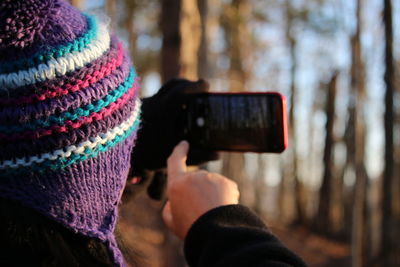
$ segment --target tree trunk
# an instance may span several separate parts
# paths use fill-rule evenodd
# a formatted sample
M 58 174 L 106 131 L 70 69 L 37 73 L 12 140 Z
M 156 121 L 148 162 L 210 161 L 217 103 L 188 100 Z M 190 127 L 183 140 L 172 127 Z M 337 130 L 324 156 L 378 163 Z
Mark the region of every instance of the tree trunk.
M 73 7 L 82 8 L 83 6 L 83 4 L 84 0 L 70 0 L 71 5 L 75 6 Z
M 124 23 L 124 25 L 128 34 L 128 44 L 129 52 L 131 57 L 134 61 L 134 63 L 138 60 L 137 55 L 137 51 L 136 42 L 137 38 L 135 29 L 134 24 L 134 20 L 135 14 L 137 7 L 136 0 L 125 0 L 125 9 L 126 15 Z M 111 6 L 106 9 L 111 10 Z
M 351 172 L 355 172 L 355 141 L 356 139 L 355 134 L 356 116 L 355 97 L 356 97 L 353 83 L 353 79 L 352 82 L 349 94 L 348 118 L 346 127 L 345 132 L 343 137 L 345 144 L 347 153 L 346 154 L 346 159 L 343 168 L 341 169 L 340 178 L 342 179 L 341 183 L 343 187 L 341 191 L 342 195 L 342 201 L 341 205 L 343 208 L 343 226 L 341 231 L 345 238 L 349 243 L 351 242 L 352 214 L 354 199 L 354 185 L 351 187 L 345 185 L 345 178 L 346 173 Z M 355 71 L 355 67 L 353 63 L 352 64 L 350 76 L 353 77 Z M 352 48 L 352 56 L 354 53 L 354 49 Z M 353 45 L 353 41 L 351 41 L 351 48 Z
M 191 79 L 197 79 L 197 58 L 201 33 L 201 28 L 199 11 L 197 5 L 197 0 L 163 0 L 162 4 L 160 25 L 163 37 L 161 56 L 161 73 L 162 81 L 165 82 L 171 78 L 180 77 Z
M 180 28 L 181 39 L 180 58 L 180 76 L 189 79 L 196 80 L 198 77 L 198 73 L 197 69 L 198 63 L 198 54 L 201 36 L 201 24 L 199 11 L 197 3 L 197 0 L 183 0 L 181 3 Z
M 226 4 L 223 8 L 223 14 L 221 20 L 225 35 L 226 45 L 226 51 L 230 59 L 230 63 L 228 72 L 229 84 L 229 90 L 232 92 L 237 92 L 244 91 L 246 87 L 246 83 L 249 75 L 244 65 L 244 63 L 249 55 L 249 44 L 250 34 L 247 22 L 249 21 L 250 17 L 251 6 L 249 0 L 231 0 L 231 4 Z
M 357 22 L 356 31 L 352 39 L 352 53 L 351 84 L 353 92 L 354 92 L 353 103 L 355 107 L 355 133 L 354 138 L 355 150 L 354 152 L 356 180 L 354 188 L 354 197 L 352 229 L 352 267 L 361 267 L 365 265 L 364 259 L 365 253 L 365 219 L 365 207 L 367 184 L 366 172 L 364 163 L 365 133 L 365 129 L 363 111 L 365 96 L 364 69 L 361 53 L 360 31 L 361 17 L 361 0 L 357 0 L 356 17 Z
M 199 50 L 198 57 L 198 76 L 205 79 L 209 78 L 211 73 L 209 63 L 209 44 L 210 40 L 209 31 L 209 9 L 208 11 L 209 5 L 209 0 L 198 0 L 198 4 L 200 16 L 201 26 L 201 37 Z
M 317 219 L 316 223 L 317 229 L 320 233 L 331 234 L 333 229 L 331 219 L 331 206 L 332 198 L 333 174 L 334 164 L 333 159 L 334 133 L 335 104 L 336 94 L 336 87 L 337 73 L 334 73 L 328 86 L 328 92 L 326 100 L 326 116 L 327 118 L 325 130 L 326 134 L 325 140 L 325 144 L 323 160 L 324 164 L 324 172 L 322 180 L 322 184 L 319 193 L 319 202 Z
M 394 179 L 392 187 L 392 204 L 393 212 L 392 210 L 394 220 L 393 223 L 394 232 L 392 236 L 400 236 L 400 174 L 400 140 L 396 140 L 398 141 L 395 145 L 394 153 L 395 153 L 394 160 L 395 158 L 394 174 L 393 179 Z M 395 95 L 394 97 L 395 99 L 400 97 L 400 79 L 399 75 L 394 75 L 395 82 L 394 83 L 394 88 L 393 90 Z M 395 244 L 394 242 L 393 246 L 398 249 L 394 254 L 398 256 L 395 261 L 397 265 L 400 265 L 400 239 L 394 239 Z M 399 129 L 400 125 L 400 109 L 398 106 L 395 111 L 395 129 Z M 400 61 L 395 61 L 394 73 L 399 73 L 400 69 Z
M 228 72 L 229 86 L 229 90 L 232 92 L 237 92 L 245 90 L 246 83 L 248 76 L 247 70 L 245 69 L 244 64 L 247 55 L 250 51 L 248 42 L 250 37 L 247 22 L 249 20 L 251 7 L 249 0 L 232 0 L 230 4 L 226 4 L 223 8 L 223 14 L 221 18 L 221 23 L 224 30 L 226 43 L 226 51 L 230 60 L 230 64 Z M 243 153 L 223 153 L 223 159 L 222 174 L 236 181 L 241 192 L 241 202 L 245 204 L 251 204 L 248 193 L 249 185 L 245 180 L 246 178 L 244 171 L 244 157 Z
M 257 170 L 254 179 L 254 203 L 253 207 L 255 212 L 262 217 L 263 215 L 263 198 L 265 190 L 265 183 L 264 179 L 265 179 L 266 164 L 266 160 L 261 153 L 257 156 Z
M 180 70 L 180 48 L 181 44 L 180 27 L 180 22 L 181 0 L 162 0 L 161 13 L 160 25 L 163 38 L 162 44 L 161 55 L 161 78 L 163 83 L 172 78 L 179 76 Z
M 290 69 L 290 91 L 291 93 L 290 98 L 289 121 L 289 129 L 291 148 L 291 156 L 292 166 L 291 168 L 292 172 L 290 176 L 293 182 L 294 186 L 295 208 L 296 212 L 295 223 L 305 224 L 305 204 L 303 194 L 303 189 L 302 184 L 298 176 L 298 159 L 297 150 L 296 133 L 295 110 L 297 94 L 296 85 L 297 62 L 296 55 L 296 41 L 292 34 L 293 18 L 294 20 L 293 9 L 289 0 L 286 0 L 286 17 L 287 21 L 286 28 L 286 38 L 288 42 L 290 57 L 291 64 Z
M 105 11 L 106 13 L 109 17 L 111 21 L 110 23 L 112 31 L 113 30 L 117 29 L 116 28 L 117 23 L 115 15 L 116 11 L 116 4 L 115 0 L 106 0 L 105 3 Z
M 385 71 L 384 78 L 386 87 L 385 100 L 384 129 L 385 127 L 385 164 L 383 177 L 382 194 L 382 221 L 381 254 L 384 266 L 394 266 L 396 260 L 399 265 L 399 260 L 394 247 L 394 239 L 399 237 L 393 237 L 393 233 L 394 229 L 393 224 L 392 203 L 393 199 L 392 194 L 392 189 L 394 177 L 394 143 L 393 136 L 394 114 L 393 110 L 394 80 L 393 40 L 392 17 L 392 8 L 390 0 L 384 0 L 384 7 L 383 18 L 385 30 Z

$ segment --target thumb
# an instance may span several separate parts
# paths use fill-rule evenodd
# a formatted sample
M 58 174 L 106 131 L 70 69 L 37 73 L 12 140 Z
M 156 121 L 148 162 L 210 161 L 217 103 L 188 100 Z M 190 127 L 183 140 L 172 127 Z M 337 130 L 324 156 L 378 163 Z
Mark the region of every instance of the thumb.
M 187 169 L 186 163 L 187 155 L 189 149 L 189 145 L 187 141 L 181 141 L 174 149 L 172 153 L 169 157 L 167 163 L 167 169 L 168 179 L 172 178 L 173 179 L 181 174 L 185 173 Z
M 173 219 L 171 209 L 170 203 L 168 200 L 164 207 L 162 213 L 162 217 L 165 224 L 169 229 L 173 229 Z

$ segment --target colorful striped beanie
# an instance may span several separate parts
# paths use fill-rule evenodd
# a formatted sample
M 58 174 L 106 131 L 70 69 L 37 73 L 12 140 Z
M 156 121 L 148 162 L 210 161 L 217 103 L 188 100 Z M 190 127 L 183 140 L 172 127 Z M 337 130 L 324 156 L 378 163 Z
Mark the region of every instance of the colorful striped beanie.
M 116 266 L 124 266 L 123 260 L 113 235 L 117 214 L 117 206 L 128 174 L 131 151 L 139 124 L 140 102 L 138 95 L 138 78 L 120 42 L 108 32 L 107 25 L 96 17 L 82 13 L 62 0 L 1 0 L 0 5 L 0 197 L 15 200 L 58 222 L 77 233 L 104 241 L 109 248 Z

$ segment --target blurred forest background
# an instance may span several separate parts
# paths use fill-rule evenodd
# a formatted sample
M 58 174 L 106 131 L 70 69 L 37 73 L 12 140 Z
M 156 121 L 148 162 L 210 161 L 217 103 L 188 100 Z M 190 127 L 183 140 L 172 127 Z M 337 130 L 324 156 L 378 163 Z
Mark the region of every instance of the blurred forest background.
M 222 160 L 208 164 L 206 168 L 223 174 L 237 181 L 241 190 L 241 202 L 256 211 L 285 243 L 303 257 L 310 266 L 400 266 L 400 31 L 400 1 L 380 0 L 92 0 L 70 0 L 73 4 L 89 12 L 104 12 L 111 18 L 110 27 L 121 36 L 132 56 L 138 72 L 142 78 L 142 96 L 150 96 L 158 90 L 162 83 L 173 77 L 179 76 L 191 79 L 204 78 L 210 82 L 212 91 L 279 91 L 287 97 L 290 134 L 289 148 L 281 155 L 224 153 Z M 138 199 L 124 203 L 118 228 L 127 248 L 132 248 L 130 264 L 141 266 L 185 266 L 181 242 L 167 232 L 161 221 L 160 212 L 163 202 L 150 200 L 144 192 Z

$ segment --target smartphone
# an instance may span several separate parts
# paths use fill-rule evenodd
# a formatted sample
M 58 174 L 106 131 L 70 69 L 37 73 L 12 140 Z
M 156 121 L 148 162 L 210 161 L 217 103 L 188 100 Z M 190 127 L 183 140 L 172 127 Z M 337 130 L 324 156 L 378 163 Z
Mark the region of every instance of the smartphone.
M 216 151 L 259 152 L 281 153 L 286 149 L 288 141 L 287 126 L 286 103 L 284 96 L 278 93 L 272 92 L 249 92 L 245 93 L 197 93 L 185 95 L 185 99 L 182 105 L 182 114 L 184 129 L 184 138 L 189 142 L 191 146 Z

